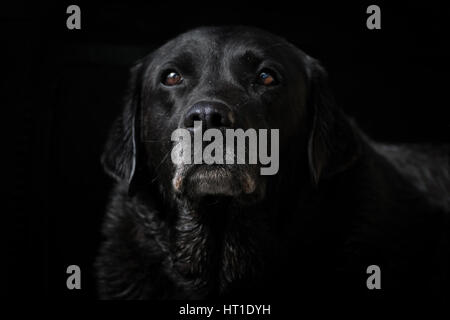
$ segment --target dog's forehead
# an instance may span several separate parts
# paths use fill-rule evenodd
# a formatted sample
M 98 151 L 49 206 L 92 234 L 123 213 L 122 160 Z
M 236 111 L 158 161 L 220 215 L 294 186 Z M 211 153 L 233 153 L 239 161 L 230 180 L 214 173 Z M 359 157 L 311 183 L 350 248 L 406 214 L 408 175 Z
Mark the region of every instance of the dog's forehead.
M 203 27 L 186 32 L 169 41 L 159 49 L 163 57 L 167 57 L 173 54 L 185 53 L 189 53 L 200 56 L 205 55 L 229 53 L 232 52 L 243 53 L 250 50 L 261 54 L 270 52 L 272 48 L 281 47 L 288 48 L 293 46 L 285 40 L 273 34 L 259 29 L 246 27 Z

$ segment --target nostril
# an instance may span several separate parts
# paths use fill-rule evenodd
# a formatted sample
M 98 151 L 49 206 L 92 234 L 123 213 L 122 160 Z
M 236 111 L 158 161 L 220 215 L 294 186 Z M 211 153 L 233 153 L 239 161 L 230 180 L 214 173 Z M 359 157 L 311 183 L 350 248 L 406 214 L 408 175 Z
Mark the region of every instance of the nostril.
M 191 117 L 191 121 L 193 125 L 194 121 L 201 121 L 201 118 L 199 114 L 197 113 L 193 114 Z
M 194 109 L 192 110 L 191 110 L 186 114 L 184 122 L 184 126 L 187 128 L 193 128 L 194 126 L 194 122 L 197 121 L 202 121 L 202 115 L 201 111 Z
M 220 113 L 212 113 L 210 116 L 209 123 L 210 121 L 209 126 L 213 127 L 219 127 L 224 126 L 224 124 L 222 120 L 222 117 Z

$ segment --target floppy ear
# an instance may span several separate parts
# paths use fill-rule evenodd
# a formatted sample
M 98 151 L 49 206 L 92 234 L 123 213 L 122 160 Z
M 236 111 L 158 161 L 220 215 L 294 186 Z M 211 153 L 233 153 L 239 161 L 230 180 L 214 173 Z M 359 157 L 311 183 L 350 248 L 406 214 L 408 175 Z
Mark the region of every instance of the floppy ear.
M 105 171 L 111 176 L 118 181 L 127 181 L 131 187 L 138 164 L 138 152 L 139 124 L 137 118 L 140 111 L 140 102 L 143 64 L 140 60 L 131 70 L 131 76 L 129 82 L 129 87 L 125 102 L 124 108 L 122 112 L 113 124 L 109 134 L 101 160 Z
M 335 174 L 345 170 L 351 166 L 359 156 L 361 152 L 361 145 L 357 130 L 336 104 L 327 83 L 327 73 L 318 61 L 306 55 L 306 69 L 309 87 L 308 98 L 309 110 L 312 110 L 310 135 L 308 143 L 308 159 L 312 179 L 315 185 L 319 184 L 319 180 L 327 178 Z

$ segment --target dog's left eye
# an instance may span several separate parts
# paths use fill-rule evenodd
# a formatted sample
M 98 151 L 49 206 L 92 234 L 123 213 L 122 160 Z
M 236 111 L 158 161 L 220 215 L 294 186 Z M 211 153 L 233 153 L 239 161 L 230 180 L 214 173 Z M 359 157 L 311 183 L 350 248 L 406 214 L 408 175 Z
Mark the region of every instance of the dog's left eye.
M 271 71 L 267 70 L 264 70 L 260 72 L 258 76 L 258 82 L 263 85 L 266 86 L 276 85 L 277 81 L 275 77 Z
M 172 86 L 180 84 L 183 80 L 182 76 L 177 72 L 173 70 L 169 70 L 164 73 L 161 80 L 162 83 L 167 86 Z

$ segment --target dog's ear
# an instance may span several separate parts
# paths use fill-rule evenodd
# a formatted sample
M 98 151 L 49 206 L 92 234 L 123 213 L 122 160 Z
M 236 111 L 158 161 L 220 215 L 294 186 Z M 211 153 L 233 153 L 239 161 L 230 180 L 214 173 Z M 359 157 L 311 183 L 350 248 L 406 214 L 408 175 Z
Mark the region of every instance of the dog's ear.
M 138 165 L 138 148 L 139 130 L 138 115 L 140 111 L 141 90 L 144 65 L 143 61 L 139 61 L 132 67 L 128 90 L 125 101 L 125 105 L 123 110 L 113 124 L 109 134 L 101 160 L 105 171 L 117 181 L 127 181 L 131 188 Z
M 351 166 L 359 156 L 361 152 L 361 143 L 356 129 L 344 113 L 339 109 L 335 103 L 334 98 L 328 86 L 327 73 L 318 61 L 310 57 L 306 56 L 305 60 L 306 66 L 306 72 L 308 80 L 308 107 L 312 116 L 310 118 L 310 134 L 308 144 L 308 158 L 311 175 L 314 184 L 317 185 L 321 179 L 325 179 L 345 170 Z

